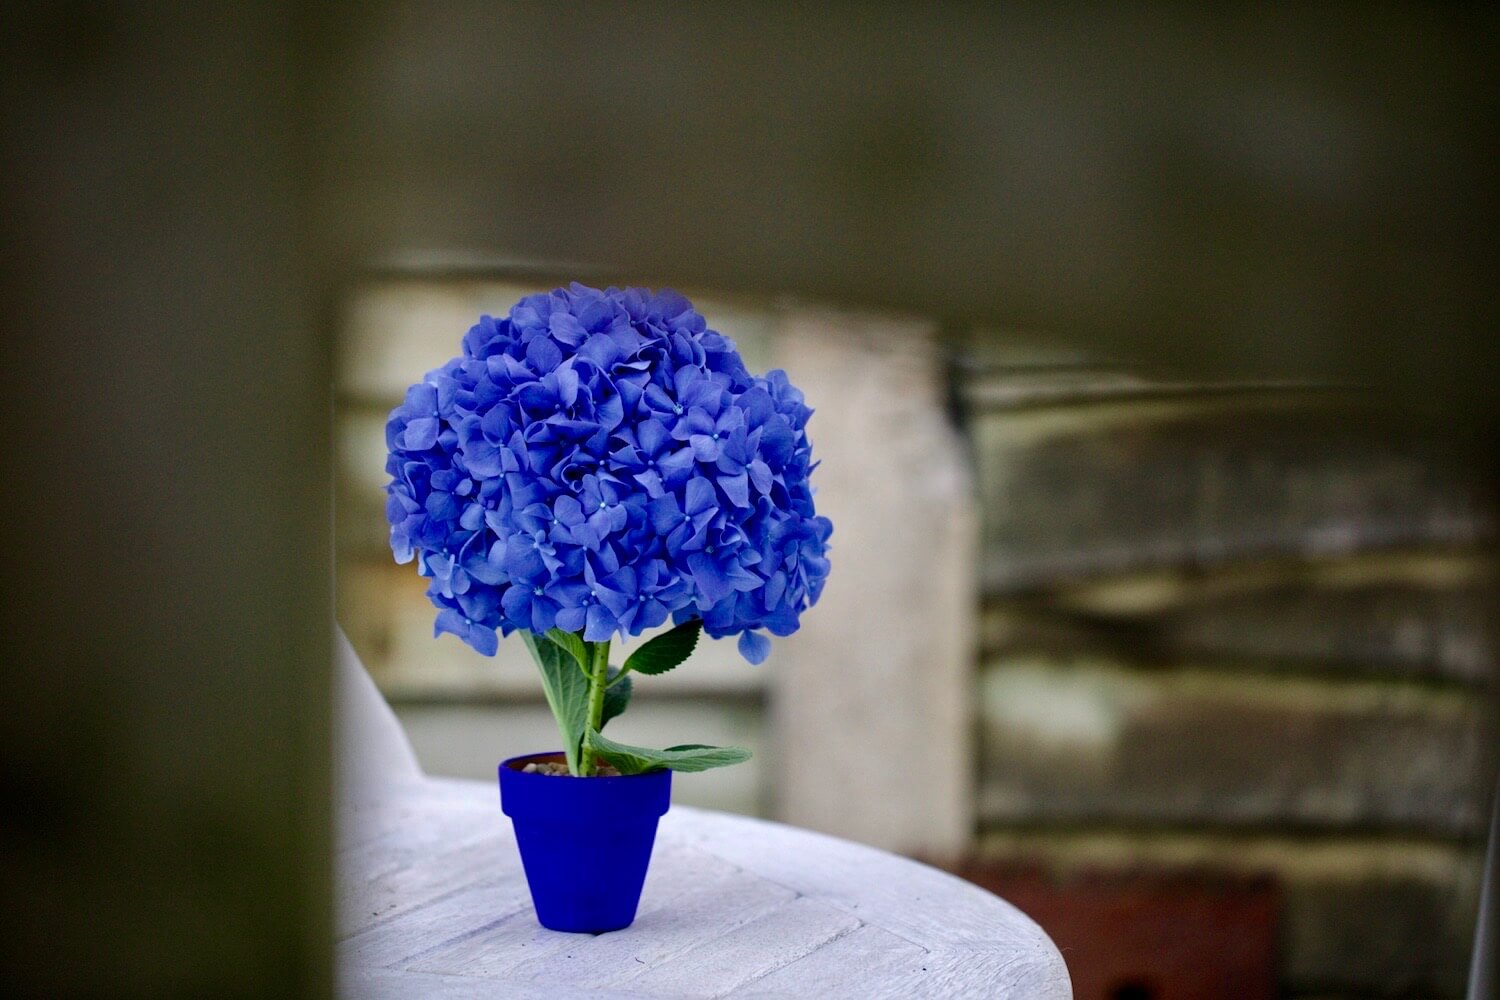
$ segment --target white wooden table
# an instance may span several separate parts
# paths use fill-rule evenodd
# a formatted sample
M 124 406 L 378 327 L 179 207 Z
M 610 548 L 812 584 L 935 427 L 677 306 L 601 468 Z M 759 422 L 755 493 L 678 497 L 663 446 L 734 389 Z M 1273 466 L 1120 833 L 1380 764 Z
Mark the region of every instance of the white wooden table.
M 676 806 L 663 819 L 636 922 L 626 930 L 595 936 L 551 932 L 536 924 L 510 827 L 492 784 L 427 779 L 381 804 L 345 808 L 338 853 L 340 989 L 346 1000 L 605 997 L 870 998 L 970 997 L 1069 1000 L 1069 977 L 1056 947 L 1037 925 L 1007 902 L 957 878 L 894 855 L 783 825 Z

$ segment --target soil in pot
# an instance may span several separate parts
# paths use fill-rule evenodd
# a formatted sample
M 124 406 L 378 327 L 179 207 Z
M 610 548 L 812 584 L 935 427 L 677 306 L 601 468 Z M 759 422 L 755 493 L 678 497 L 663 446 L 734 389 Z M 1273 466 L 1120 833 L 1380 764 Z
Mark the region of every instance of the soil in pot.
M 513 769 L 526 773 L 536 773 L 545 775 L 571 777 L 563 754 L 552 754 L 530 758 L 521 766 L 513 766 Z M 596 767 L 596 777 L 618 777 L 622 774 L 611 765 L 601 763 Z

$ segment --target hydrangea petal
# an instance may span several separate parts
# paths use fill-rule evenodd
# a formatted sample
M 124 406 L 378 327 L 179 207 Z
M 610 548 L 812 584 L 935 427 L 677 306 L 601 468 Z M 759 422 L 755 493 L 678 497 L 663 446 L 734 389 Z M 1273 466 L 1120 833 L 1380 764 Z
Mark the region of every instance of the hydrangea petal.
M 757 665 L 763 663 L 770 653 L 771 643 L 769 638 L 752 631 L 744 631 L 740 636 L 737 645 L 739 653 L 749 662 Z
M 432 448 L 436 444 L 440 430 L 439 419 L 430 415 L 413 419 L 408 422 L 402 435 L 402 444 L 405 449 L 413 451 L 420 451 Z
M 743 508 L 750 506 L 748 476 L 742 473 L 735 476 L 719 476 L 717 480 L 718 484 L 730 501 L 737 507 Z

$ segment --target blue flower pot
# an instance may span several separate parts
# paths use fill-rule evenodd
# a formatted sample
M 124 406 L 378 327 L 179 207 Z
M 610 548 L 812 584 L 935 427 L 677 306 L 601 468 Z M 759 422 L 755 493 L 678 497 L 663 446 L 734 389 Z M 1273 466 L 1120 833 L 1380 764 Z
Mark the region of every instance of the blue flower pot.
M 554 931 L 598 933 L 626 928 L 634 920 L 654 842 L 658 821 L 670 806 L 671 772 L 666 770 L 631 776 L 579 778 L 522 772 L 527 762 L 564 762 L 561 752 L 514 757 L 500 763 L 498 770 L 502 811 L 511 818 L 539 923 Z

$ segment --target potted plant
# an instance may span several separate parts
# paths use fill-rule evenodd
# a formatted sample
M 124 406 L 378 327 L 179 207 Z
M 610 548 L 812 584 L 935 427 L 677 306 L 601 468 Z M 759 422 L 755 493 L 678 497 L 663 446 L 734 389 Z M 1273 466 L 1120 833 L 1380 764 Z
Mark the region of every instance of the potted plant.
M 462 339 L 462 353 L 414 384 L 387 421 L 390 542 L 398 563 L 415 559 L 437 612 L 434 634 L 451 633 L 484 655 L 495 655 L 499 638 L 517 632 L 535 658 L 563 749 L 504 761 L 498 768 L 502 806 L 513 822 L 539 921 L 554 930 L 598 932 L 625 927 L 633 920 L 659 818 L 669 807 L 671 771 L 703 771 L 749 759 L 745 749 L 687 744 L 657 750 L 617 743 L 602 732 L 628 705 L 634 678 L 671 671 L 691 653 L 700 635 L 736 637 L 743 658 L 758 664 L 768 656 L 770 639 L 796 631 L 801 612 L 817 600 L 828 572 L 829 520 L 816 514 L 809 477 L 814 465 L 805 429 L 811 411 L 783 371 L 751 375 L 731 340 L 714 331 L 680 294 L 576 285 L 522 299 L 502 318 L 482 317 Z M 611 643 L 667 624 L 674 626 L 645 642 L 618 665 L 610 665 Z

